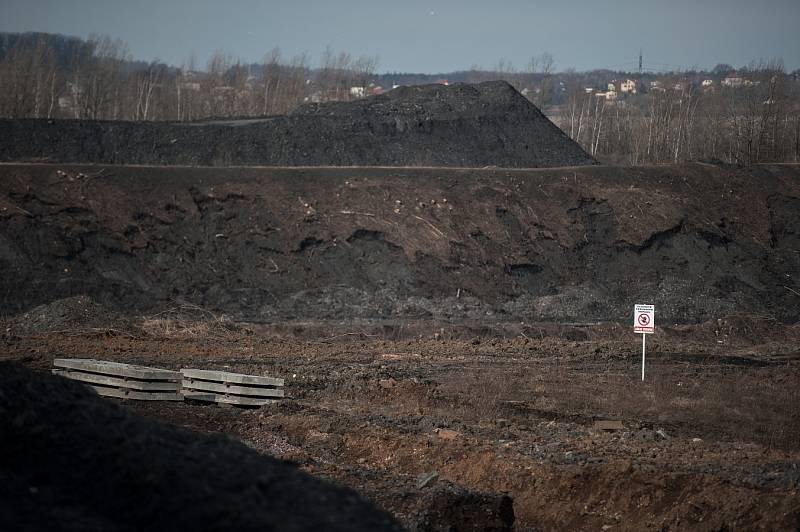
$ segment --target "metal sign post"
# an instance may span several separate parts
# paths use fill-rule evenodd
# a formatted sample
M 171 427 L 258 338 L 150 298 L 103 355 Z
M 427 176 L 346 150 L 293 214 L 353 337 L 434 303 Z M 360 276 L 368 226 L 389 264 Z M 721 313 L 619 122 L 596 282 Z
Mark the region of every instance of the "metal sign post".
M 641 378 L 644 382 L 645 372 L 646 346 L 646 335 L 654 333 L 654 305 L 644 305 L 636 304 L 634 310 L 634 333 L 642 333 L 642 369 Z
M 645 368 L 646 346 L 646 334 L 642 333 L 642 361 L 641 376 L 641 380 L 644 381 L 645 373 Z

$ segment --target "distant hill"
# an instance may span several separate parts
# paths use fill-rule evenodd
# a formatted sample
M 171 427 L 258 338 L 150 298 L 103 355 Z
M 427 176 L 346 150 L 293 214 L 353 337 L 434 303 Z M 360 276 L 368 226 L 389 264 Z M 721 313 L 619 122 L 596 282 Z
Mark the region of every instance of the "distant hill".
M 0 60 L 4 59 L 14 48 L 20 45 L 28 47 L 35 47 L 37 43 L 42 42 L 47 45 L 54 51 L 57 64 L 63 68 L 69 67 L 77 57 L 86 60 L 91 54 L 92 48 L 88 42 L 80 38 L 66 35 L 36 32 L 10 33 L 0 32 Z

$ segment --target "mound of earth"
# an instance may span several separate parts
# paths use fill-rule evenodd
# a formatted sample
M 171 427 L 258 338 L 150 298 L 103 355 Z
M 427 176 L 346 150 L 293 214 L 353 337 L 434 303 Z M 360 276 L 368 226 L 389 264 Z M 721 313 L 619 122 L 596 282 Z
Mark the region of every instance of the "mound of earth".
M 189 123 L 173 123 L 60 120 L 0 120 L 0 161 L 37 161 L 114 164 L 193 165 L 334 166 L 363 166 L 550 167 L 594 164 L 594 160 L 509 84 L 500 81 L 471 85 L 402 87 L 386 94 L 344 103 L 307 104 L 287 116 L 241 120 L 223 120 Z
M 315 169 L 105 167 L 38 165 L 0 165 L 0 290 L 0 312 L 15 313 L 58 299 L 84 293 L 104 305 L 129 312 L 152 312 L 181 303 L 197 305 L 240 321 L 271 322 L 293 319 L 436 319 L 454 322 L 493 321 L 630 322 L 634 303 L 655 303 L 657 326 L 703 322 L 742 313 L 793 324 L 800 319 L 800 166 L 782 165 L 737 169 L 695 164 L 642 168 L 589 167 L 545 170 L 338 168 Z
M 47 333 L 68 330 L 83 330 L 124 325 L 124 319 L 117 313 L 98 303 L 88 296 L 80 295 L 61 299 L 36 307 L 16 317 L 8 324 L 14 334 L 24 334 Z
M 416 516 L 413 528 L 417 530 L 449 532 L 454 529 L 452 523 L 459 523 L 457 530 L 465 532 L 504 532 L 512 530 L 515 519 L 512 499 L 507 496 L 489 496 L 462 488 L 458 489 L 437 487 L 428 501 L 423 511 Z
M 14 530 L 92 530 L 115 531 L 146 530 L 365 530 L 401 530 L 389 515 L 375 508 L 352 491 L 314 478 L 287 463 L 261 454 L 226 437 L 201 435 L 133 415 L 127 410 L 101 398 L 82 384 L 58 377 L 33 373 L 17 363 L 0 362 L 0 425 L 5 429 L 0 442 L 0 522 Z

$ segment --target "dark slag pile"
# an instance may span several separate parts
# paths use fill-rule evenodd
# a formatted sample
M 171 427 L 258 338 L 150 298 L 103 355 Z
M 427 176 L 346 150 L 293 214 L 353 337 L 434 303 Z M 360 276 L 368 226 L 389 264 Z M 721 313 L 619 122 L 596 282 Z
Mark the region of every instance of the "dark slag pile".
M 12 319 L 9 324 L 15 334 L 28 334 L 61 332 L 67 330 L 72 331 L 89 331 L 95 329 L 116 327 L 125 328 L 129 326 L 126 320 L 114 311 L 98 303 L 90 297 L 81 295 L 55 300 L 49 303 L 38 306 Z
M 594 160 L 509 84 L 498 81 L 472 85 L 434 85 L 401 87 L 386 94 L 354 101 L 303 105 L 290 115 L 258 119 L 222 120 L 188 123 L 91 121 L 83 120 L 0 120 L 0 161 L 72 162 L 77 163 L 179 165 L 350 166 L 553 167 L 594 164 Z
M 800 313 L 794 280 L 800 276 L 800 167 L 788 165 L 733 170 L 700 164 L 646 169 L 592 166 L 579 169 L 535 170 L 327 168 L 312 169 L 143 167 L 98 168 L 42 165 L 0 165 L 0 312 L 19 315 L 11 321 L 11 334 L 111 328 L 129 330 L 102 306 L 126 316 L 157 313 L 177 305 L 198 306 L 234 320 L 268 323 L 296 319 L 440 319 L 450 321 L 626 321 L 634 300 L 656 301 L 660 323 L 698 323 L 746 313 L 795 324 Z M 79 300 L 57 301 L 79 295 L 90 296 L 97 304 Z
M 0 478 L 0 523 L 4 530 L 79 530 L 83 531 L 176 530 L 401 530 L 388 514 L 376 509 L 351 490 L 335 486 L 307 475 L 288 463 L 262 455 L 240 443 L 222 436 L 205 436 L 142 418 L 100 397 L 82 384 L 59 377 L 34 373 L 17 363 L 0 363 Z

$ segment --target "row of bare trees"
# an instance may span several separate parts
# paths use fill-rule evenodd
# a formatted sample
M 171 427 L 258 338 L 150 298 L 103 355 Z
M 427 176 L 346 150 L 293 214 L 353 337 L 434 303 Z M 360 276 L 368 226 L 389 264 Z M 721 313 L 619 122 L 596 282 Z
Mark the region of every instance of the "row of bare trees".
M 743 164 L 777 161 L 800 162 L 800 84 L 785 74 L 779 61 L 761 64 L 747 71 L 747 85 L 734 87 L 718 86 L 713 89 L 705 89 L 676 80 L 665 80 L 663 89 L 618 101 L 608 101 L 601 95 L 587 92 L 579 86 L 570 88 L 569 97 L 555 121 L 567 134 L 582 145 L 587 152 L 601 160 L 621 164 L 649 164 L 672 163 L 690 160 L 715 160 Z
M 352 98 L 351 86 L 365 86 L 374 73 L 378 62 L 376 57 L 356 57 L 326 49 L 318 69 L 313 70 L 308 53 L 285 59 L 277 48 L 266 53 L 261 64 L 246 64 L 221 51 L 214 54 L 202 70 L 191 57 L 179 69 L 156 61 L 145 63 L 133 61 L 124 42 L 103 36 L 93 36 L 82 46 L 76 47 L 67 61 L 58 61 L 56 52 L 47 40 L 42 38 L 34 42 L 22 41 L 7 52 L 0 60 L 0 117 L 27 118 L 63 118 L 129 120 L 193 120 L 211 117 L 241 117 L 285 114 L 307 100 L 340 100 Z
M 34 46 L 19 46 L 12 48 L 0 64 L 0 112 L 3 116 L 24 117 L 51 117 L 56 110 L 57 98 L 61 88 L 54 53 L 42 40 Z

